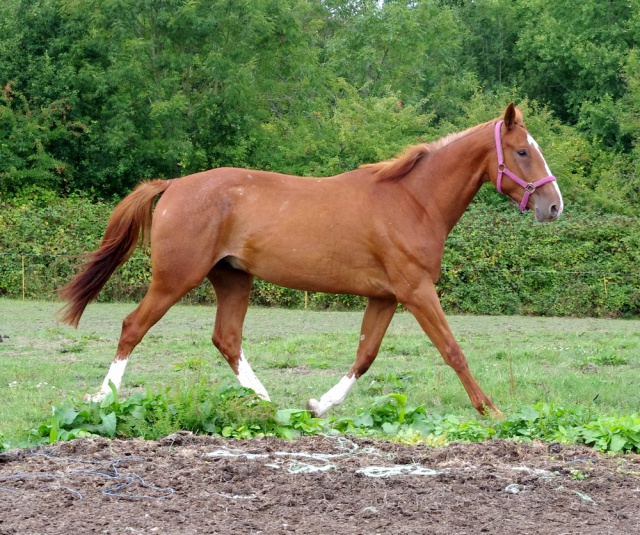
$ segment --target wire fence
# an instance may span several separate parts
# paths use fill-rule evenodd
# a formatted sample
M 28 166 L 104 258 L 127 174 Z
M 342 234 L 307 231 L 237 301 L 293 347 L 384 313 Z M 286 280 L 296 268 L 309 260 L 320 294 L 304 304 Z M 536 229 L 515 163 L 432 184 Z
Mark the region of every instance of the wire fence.
M 83 259 L 82 255 L 43 253 L 0 252 L 0 294 L 11 298 L 52 300 L 57 298 L 57 290 L 70 281 Z M 102 301 L 120 301 L 133 300 L 143 297 L 150 280 L 150 258 L 140 255 L 133 255 L 124 267 L 117 270 L 103 291 Z
M 626 273 L 603 270 L 570 270 L 522 269 L 515 267 L 444 266 L 437 287 L 445 310 L 464 313 L 611 316 L 640 316 L 640 273 Z M 82 255 L 0 252 L 0 298 L 53 300 L 57 299 L 57 291 L 72 278 L 82 260 Z M 252 293 L 252 304 L 267 306 L 356 309 L 362 308 L 367 301 L 360 297 L 310 293 L 282 288 L 257 280 Z M 152 275 L 149 256 L 134 254 L 125 265 L 116 271 L 100 294 L 99 300 L 104 302 L 140 300 L 146 292 Z M 206 282 L 183 298 L 182 302 L 188 304 L 207 304 L 216 302 L 212 286 Z

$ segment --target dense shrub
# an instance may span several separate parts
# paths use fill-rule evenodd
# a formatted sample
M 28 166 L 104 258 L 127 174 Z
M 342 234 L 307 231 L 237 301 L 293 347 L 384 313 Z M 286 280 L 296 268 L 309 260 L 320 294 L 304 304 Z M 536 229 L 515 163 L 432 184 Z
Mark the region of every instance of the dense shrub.
M 449 237 L 443 261 L 444 270 L 438 286 L 443 306 L 450 311 L 483 314 L 492 313 L 511 314 L 608 316 L 630 316 L 640 314 L 640 277 L 635 268 L 640 260 L 640 222 L 637 218 L 621 216 L 599 216 L 592 213 L 565 213 L 558 222 L 551 224 L 536 224 L 529 215 L 523 216 L 512 210 L 490 210 L 476 204 L 463 217 Z
M 567 211 L 559 221 L 551 224 L 537 224 L 530 214 L 522 216 L 506 200 L 503 205 L 490 207 L 482 203 L 473 203 L 449 237 L 443 260 L 443 272 L 437 288 L 446 311 L 457 313 L 607 316 L 637 316 L 640 312 L 640 277 L 636 269 L 640 262 L 640 221 L 633 217 L 596 215 L 592 213 Z M 75 197 L 64 200 L 34 192 L 26 199 L 3 207 L 0 216 L 0 295 L 15 298 L 21 297 L 24 265 L 25 298 L 54 299 L 56 289 L 69 280 L 79 260 L 76 256 L 94 249 L 98 245 L 113 204 L 92 202 L 85 198 Z M 311 294 L 278 287 L 257 279 L 251 299 L 254 305 L 268 306 L 357 309 L 366 304 L 363 298 L 344 295 Z M 100 301 L 139 300 L 145 293 L 150 278 L 150 263 L 147 255 L 139 249 L 108 283 L 100 296 Z M 187 296 L 186 302 L 206 303 L 214 300 L 213 290 L 207 281 Z

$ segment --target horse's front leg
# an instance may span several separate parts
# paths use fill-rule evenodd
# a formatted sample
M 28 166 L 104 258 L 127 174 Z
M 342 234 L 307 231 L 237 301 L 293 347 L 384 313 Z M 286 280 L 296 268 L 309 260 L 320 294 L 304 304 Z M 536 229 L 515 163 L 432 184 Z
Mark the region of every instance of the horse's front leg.
M 473 376 L 470 370 L 466 359 L 451 331 L 442 308 L 433 283 L 425 281 L 415 290 L 401 300 L 402 304 L 414 315 L 425 332 L 441 354 L 445 362 L 455 371 L 467 392 L 472 404 L 480 414 L 486 415 L 492 414 L 501 418 L 502 413 L 496 408 L 489 398 L 482 390 Z
M 393 299 L 378 299 L 370 298 L 364 314 L 356 360 L 346 375 L 333 387 L 322 396 L 319 401 L 311 398 L 306 405 L 314 417 L 319 417 L 327 413 L 331 408 L 342 403 L 358 378 L 366 372 L 376 358 L 381 342 L 397 307 L 397 301 Z

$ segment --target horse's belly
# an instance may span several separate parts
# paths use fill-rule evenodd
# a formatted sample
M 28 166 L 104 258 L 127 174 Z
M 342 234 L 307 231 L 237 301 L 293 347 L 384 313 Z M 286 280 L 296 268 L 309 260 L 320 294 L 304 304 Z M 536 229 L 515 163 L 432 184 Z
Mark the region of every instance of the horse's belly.
M 303 259 L 294 254 L 282 257 L 259 258 L 252 262 L 246 263 L 241 261 L 229 262 L 235 267 L 248 272 L 268 282 L 284 287 L 306 291 L 329 293 L 352 294 L 373 297 L 389 296 L 391 293 L 383 275 L 377 267 L 373 266 L 355 264 L 352 258 L 347 262 L 312 255 Z

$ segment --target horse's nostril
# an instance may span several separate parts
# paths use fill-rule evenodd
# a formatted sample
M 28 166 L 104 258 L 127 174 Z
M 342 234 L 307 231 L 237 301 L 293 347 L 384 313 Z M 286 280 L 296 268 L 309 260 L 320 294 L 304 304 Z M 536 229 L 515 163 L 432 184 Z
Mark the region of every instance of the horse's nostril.
M 558 209 L 557 205 L 552 205 L 550 208 L 550 215 L 553 217 L 557 217 L 558 215 Z

